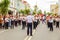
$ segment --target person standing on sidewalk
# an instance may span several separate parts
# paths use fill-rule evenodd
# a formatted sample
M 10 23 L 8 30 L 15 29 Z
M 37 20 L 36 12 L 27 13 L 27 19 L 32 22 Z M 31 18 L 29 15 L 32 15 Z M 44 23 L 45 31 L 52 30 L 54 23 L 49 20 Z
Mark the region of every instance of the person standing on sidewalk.
M 29 35 L 32 36 L 32 27 L 33 19 L 34 17 L 29 13 L 26 19 L 27 25 L 27 35 L 31 34 Z

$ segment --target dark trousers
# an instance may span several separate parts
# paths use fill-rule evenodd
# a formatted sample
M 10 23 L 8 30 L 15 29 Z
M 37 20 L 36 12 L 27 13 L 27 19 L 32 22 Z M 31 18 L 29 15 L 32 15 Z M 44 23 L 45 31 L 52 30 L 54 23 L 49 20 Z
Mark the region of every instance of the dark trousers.
M 50 31 L 53 31 L 53 23 L 49 23 L 50 25 Z
M 27 35 L 31 34 L 29 35 L 32 36 L 32 23 L 27 23 Z
M 48 29 L 50 27 L 50 23 L 48 21 L 47 23 Z
M 33 29 L 36 29 L 37 25 L 37 22 L 33 22 Z
M 59 29 L 59 22 L 56 22 L 56 29 L 58 27 Z
M 18 20 L 19 25 L 21 25 L 21 20 Z
M 2 28 L 2 23 L 0 23 L 0 28 Z
M 11 29 L 14 28 L 14 21 L 11 21 Z
M 56 21 L 54 20 L 53 20 L 53 21 L 54 26 Z
M 6 22 L 5 25 L 5 29 L 8 29 L 9 22 Z
M 18 21 L 15 21 L 15 25 L 17 28 L 17 25 Z
M 37 19 L 37 26 L 40 22 L 39 19 Z
M 26 25 L 26 21 L 22 21 L 22 29 L 25 29 Z

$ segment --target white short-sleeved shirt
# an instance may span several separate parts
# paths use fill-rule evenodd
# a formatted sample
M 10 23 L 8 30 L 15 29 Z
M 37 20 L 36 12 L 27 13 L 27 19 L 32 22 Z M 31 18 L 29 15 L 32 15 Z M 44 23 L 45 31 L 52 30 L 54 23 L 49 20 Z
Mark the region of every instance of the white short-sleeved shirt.
M 50 19 L 49 22 L 52 23 L 53 23 L 53 19 Z
M 9 18 L 5 18 L 5 21 L 8 22 L 9 22 Z
M 32 23 L 33 21 L 34 16 L 30 15 L 29 15 L 26 17 L 27 23 Z
M 22 21 L 26 21 L 26 17 L 23 16 L 22 19 Z
M 47 17 L 43 16 L 43 20 L 44 19 Z
M 32 20 L 35 22 L 37 22 L 37 17 L 36 17 Z
M 60 22 L 60 19 L 58 18 L 56 18 L 57 23 L 59 20 Z

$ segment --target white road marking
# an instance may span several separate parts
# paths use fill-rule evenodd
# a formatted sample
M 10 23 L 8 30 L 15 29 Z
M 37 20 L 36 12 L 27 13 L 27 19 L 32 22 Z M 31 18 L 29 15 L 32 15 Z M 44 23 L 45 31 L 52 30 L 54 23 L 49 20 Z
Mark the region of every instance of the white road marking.
M 27 39 L 30 40 L 32 39 L 32 36 L 31 36 Z M 34 35 L 34 34 L 36 30 L 35 31 L 34 29 L 32 34 Z
M 31 40 L 32 36 L 30 36 L 28 40 Z
M 28 36 L 23 40 L 28 40 L 29 36 Z
M 31 40 L 32 36 L 28 36 L 23 40 Z M 35 31 L 34 29 L 32 34 L 34 35 L 34 34 L 36 30 Z

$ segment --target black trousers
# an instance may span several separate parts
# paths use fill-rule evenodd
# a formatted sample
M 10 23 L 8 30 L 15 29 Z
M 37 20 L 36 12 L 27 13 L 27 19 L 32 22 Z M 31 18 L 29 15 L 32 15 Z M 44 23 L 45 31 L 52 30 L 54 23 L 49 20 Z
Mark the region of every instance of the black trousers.
M 29 35 L 32 36 L 32 23 L 27 23 L 27 35 L 31 34 Z
M 56 22 L 54 19 L 53 22 L 54 26 Z
M 50 31 L 53 31 L 53 23 L 49 23 L 50 27 Z
M 37 19 L 37 26 L 40 22 L 39 19 Z
M 11 21 L 11 29 L 14 28 L 14 21 Z
M 47 22 L 48 29 L 50 26 L 50 22 Z
M 8 29 L 9 22 L 6 22 L 5 25 L 5 29 Z
M 17 28 L 17 25 L 18 21 L 15 21 L 15 25 Z
M 36 29 L 37 25 L 37 22 L 34 21 L 33 24 L 33 29 Z
M 2 23 L 0 23 L 0 28 L 2 28 Z
M 59 22 L 56 22 L 56 29 L 58 27 L 59 29 Z
M 26 21 L 22 21 L 22 29 L 25 29 L 26 25 Z
M 19 25 L 21 25 L 21 20 L 18 20 Z

